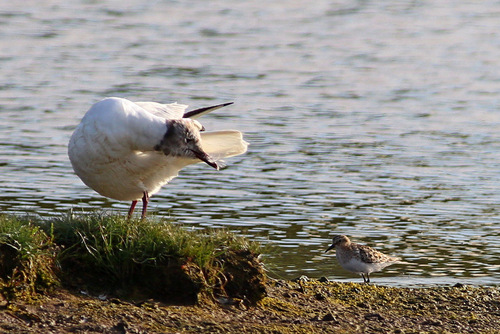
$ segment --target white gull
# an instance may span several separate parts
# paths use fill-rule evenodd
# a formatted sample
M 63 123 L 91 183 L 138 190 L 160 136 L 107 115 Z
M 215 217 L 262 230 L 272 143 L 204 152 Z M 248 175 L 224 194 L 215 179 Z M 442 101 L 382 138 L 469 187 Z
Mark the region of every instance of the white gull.
M 145 218 L 149 197 L 158 192 L 160 188 L 174 178 L 183 167 L 203 161 L 214 168 L 219 169 L 218 159 L 239 155 L 246 152 L 248 143 L 243 140 L 241 132 L 234 130 L 203 132 L 204 128 L 195 118 L 232 103 L 198 109 L 185 113 L 186 105 L 178 104 L 163 104 L 152 102 L 133 102 L 122 98 L 110 97 L 97 102 L 89 109 L 72 135 L 68 147 L 68 155 L 75 172 L 85 184 L 103 196 L 124 201 L 132 201 L 128 214 L 130 218 L 138 200 L 143 199 L 142 218 Z

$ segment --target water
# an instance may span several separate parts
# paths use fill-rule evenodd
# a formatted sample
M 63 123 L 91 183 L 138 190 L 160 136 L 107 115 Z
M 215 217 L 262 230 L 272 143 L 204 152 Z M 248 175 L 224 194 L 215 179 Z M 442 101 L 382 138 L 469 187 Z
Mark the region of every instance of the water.
M 362 280 L 340 268 L 332 255 L 323 255 L 333 233 L 343 233 L 392 255 L 399 255 L 412 264 L 393 266 L 373 276 L 375 282 L 394 285 L 416 285 L 467 283 L 490 285 L 500 284 L 500 230 L 498 221 L 500 197 L 499 33 L 500 5 L 498 1 L 320 1 L 211 1 L 209 5 L 199 1 L 55 1 L 2 2 L 0 12 L 0 210 L 11 213 L 36 213 L 46 218 L 73 210 L 103 209 L 125 214 L 129 204 L 106 199 L 84 186 L 72 171 L 65 151 L 70 134 L 90 105 L 105 96 L 121 96 L 129 99 L 187 103 L 193 108 L 235 100 L 235 104 L 202 119 L 207 129 L 242 129 L 251 145 L 248 154 L 228 160 L 228 169 L 217 172 L 202 164 L 190 167 L 151 200 L 151 211 L 193 228 L 226 228 L 273 246 L 265 260 L 271 276 L 283 278 L 326 276 L 338 280 Z

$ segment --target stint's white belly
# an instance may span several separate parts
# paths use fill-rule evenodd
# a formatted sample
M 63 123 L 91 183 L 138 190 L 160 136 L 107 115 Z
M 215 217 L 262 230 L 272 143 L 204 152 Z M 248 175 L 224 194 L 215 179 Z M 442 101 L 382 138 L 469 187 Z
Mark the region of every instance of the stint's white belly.
M 336 257 L 343 268 L 354 273 L 361 274 L 361 273 L 368 274 L 380 271 L 390 265 L 394 262 L 380 262 L 370 263 L 364 262 L 359 259 L 355 257 L 344 257 L 341 255 Z M 341 252 L 337 252 L 338 255 Z

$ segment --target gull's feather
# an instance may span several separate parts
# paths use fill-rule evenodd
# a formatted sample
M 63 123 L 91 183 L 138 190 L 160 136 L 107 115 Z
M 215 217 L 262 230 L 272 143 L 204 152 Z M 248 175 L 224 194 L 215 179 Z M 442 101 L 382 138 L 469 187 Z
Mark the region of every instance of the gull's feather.
M 183 117 L 185 111 L 188 106 L 186 105 L 175 103 L 168 104 L 164 104 L 153 102 L 134 102 L 138 105 L 150 113 L 156 116 L 161 117 L 165 119 L 179 119 Z
M 182 116 L 185 118 L 190 118 L 195 119 L 204 115 L 211 112 L 226 106 L 233 104 L 233 102 L 228 102 L 230 103 L 225 103 L 208 107 L 205 107 L 197 109 L 187 112 Z
M 224 131 L 201 132 L 201 142 L 203 150 L 216 160 L 219 160 L 228 157 L 234 156 L 245 153 L 249 144 L 244 140 L 241 132 L 234 130 L 226 130 Z
M 181 104 L 175 103 L 168 104 L 164 104 L 153 102 L 134 102 L 138 105 L 150 113 L 163 118 L 168 119 L 190 118 L 195 119 L 200 117 L 206 114 L 226 106 L 233 104 L 233 102 L 225 103 L 208 107 L 205 107 L 186 112 L 188 105 Z

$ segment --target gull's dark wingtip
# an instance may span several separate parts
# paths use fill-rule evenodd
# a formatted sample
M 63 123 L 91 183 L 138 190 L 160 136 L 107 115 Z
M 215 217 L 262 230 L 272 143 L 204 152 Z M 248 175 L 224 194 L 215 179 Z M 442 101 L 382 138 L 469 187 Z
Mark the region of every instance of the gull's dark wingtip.
M 183 116 L 183 118 L 196 118 L 213 111 L 226 106 L 233 104 L 235 102 L 229 102 L 221 104 L 220 104 L 208 107 L 205 107 L 186 112 Z

